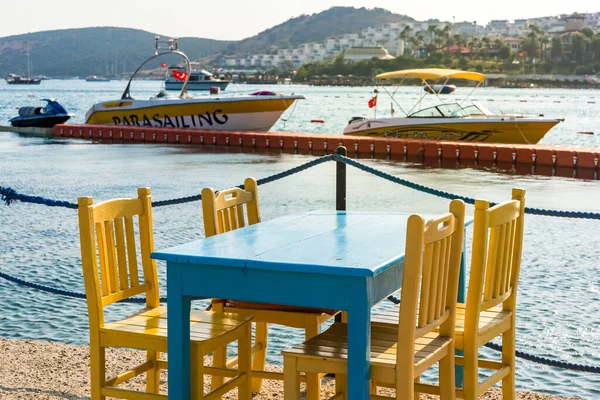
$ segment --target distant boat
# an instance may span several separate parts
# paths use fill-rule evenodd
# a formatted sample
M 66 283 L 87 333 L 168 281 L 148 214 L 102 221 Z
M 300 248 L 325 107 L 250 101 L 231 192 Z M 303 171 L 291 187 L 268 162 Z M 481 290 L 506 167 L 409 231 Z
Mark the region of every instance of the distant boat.
M 42 82 L 41 81 L 40 79 L 28 78 L 24 78 L 19 75 L 13 74 L 8 74 L 6 78 L 5 79 L 8 84 L 29 84 L 38 85 Z
M 187 90 L 204 90 L 209 91 L 211 87 L 217 87 L 221 90 L 225 90 L 231 81 L 215 78 L 213 74 L 205 70 L 197 70 L 190 73 L 189 79 L 187 85 Z M 180 90 L 183 88 L 184 80 L 176 80 L 173 72 L 179 72 L 180 67 L 169 67 L 168 71 L 168 75 L 165 81 L 165 90 Z
M 15 74 L 8 74 L 5 79 L 8 84 L 28 84 L 39 85 L 42 80 L 31 78 L 31 72 L 30 55 L 28 50 L 26 54 L 27 58 L 27 78 L 24 78 L 19 75 Z
M 99 76 L 93 75 L 89 75 L 91 76 L 87 76 L 85 80 L 88 82 L 109 82 L 110 80 L 111 79 Z
M 428 84 L 424 86 L 424 91 L 431 94 L 449 94 L 455 91 L 457 86 L 453 85 L 430 85 Z
M 45 128 L 52 127 L 57 124 L 60 124 L 65 122 L 73 116 L 65 106 L 53 99 L 42 99 L 47 102 L 46 107 L 21 107 L 19 110 L 19 115 L 9 120 L 12 126 L 17 127 L 41 127 Z

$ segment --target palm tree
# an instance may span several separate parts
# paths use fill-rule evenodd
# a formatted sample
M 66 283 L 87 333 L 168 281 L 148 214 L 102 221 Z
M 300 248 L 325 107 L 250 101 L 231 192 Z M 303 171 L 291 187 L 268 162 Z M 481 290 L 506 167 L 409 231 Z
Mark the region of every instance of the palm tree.
M 410 31 L 411 33 L 412 29 L 410 26 L 406 25 L 401 32 L 398 37 L 399 38 L 403 41 L 404 44 L 406 44 L 407 40 L 410 36 Z
M 487 56 L 489 50 L 490 40 L 487 36 L 483 36 L 485 37 L 481 38 L 481 41 L 483 44 L 482 50 L 483 54 L 483 59 L 485 60 Z
M 428 25 L 428 31 L 430 32 L 431 36 L 430 44 L 431 43 L 432 45 L 435 41 L 437 32 L 438 32 L 438 29 L 436 25 Z

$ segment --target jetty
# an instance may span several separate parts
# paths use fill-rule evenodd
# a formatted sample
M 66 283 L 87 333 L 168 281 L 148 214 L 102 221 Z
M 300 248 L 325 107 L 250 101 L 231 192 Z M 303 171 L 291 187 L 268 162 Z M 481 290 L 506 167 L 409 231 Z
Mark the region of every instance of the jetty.
M 321 155 L 333 152 L 339 145 L 347 148 L 349 157 L 358 158 L 371 158 L 423 163 L 424 165 L 443 168 L 454 168 L 474 166 L 491 167 L 526 175 L 533 174 L 597 180 L 600 149 L 596 147 L 587 147 L 537 144 L 531 145 L 488 143 L 347 136 L 339 134 L 227 131 L 126 126 L 91 125 L 87 124 L 55 125 L 53 133 L 55 137 L 92 139 L 112 142 L 119 141 L 126 143 L 156 143 L 209 146 L 220 146 L 239 149 L 243 151 L 262 150 Z

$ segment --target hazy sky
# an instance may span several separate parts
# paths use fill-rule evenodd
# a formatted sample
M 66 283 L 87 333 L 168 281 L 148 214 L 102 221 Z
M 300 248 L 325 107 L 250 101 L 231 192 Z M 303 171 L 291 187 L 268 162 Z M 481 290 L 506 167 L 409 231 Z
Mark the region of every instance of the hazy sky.
M 39 31 L 97 26 L 114 26 L 141 29 L 166 36 L 211 38 L 216 39 L 237 40 L 249 37 L 296 16 L 321 12 L 333 6 L 379 7 L 420 20 L 431 18 L 450 21 L 475 21 L 483 25 L 492 19 L 508 19 L 525 18 L 582 12 L 599 12 L 600 6 L 599 0 L 546 0 L 506 0 L 502 1 L 472 0 L 451 1 L 445 0 L 416 1 L 388 0 L 299 0 L 285 1 L 263 0 L 196 1 L 188 0 L 107 0 L 96 2 L 81 0 L 64 0 L 57 2 L 45 0 L 27 0 L 22 3 L 10 2 L 13 6 L 4 5 L 0 20 L 0 37 Z

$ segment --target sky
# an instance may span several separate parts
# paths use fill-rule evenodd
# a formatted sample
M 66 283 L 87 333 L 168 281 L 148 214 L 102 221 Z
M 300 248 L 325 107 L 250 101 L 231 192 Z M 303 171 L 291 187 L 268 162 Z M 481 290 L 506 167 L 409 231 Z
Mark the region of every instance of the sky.
M 261 0 L 230 0 L 221 2 L 192 0 L 104 0 L 98 3 L 82 0 L 63 0 L 56 2 L 45 0 L 27 0 L 24 8 L 16 8 L 10 13 L 6 8 L 0 15 L 0 37 L 50 30 L 87 27 L 110 26 L 140 29 L 170 37 L 194 37 L 227 40 L 239 40 L 249 37 L 299 15 L 318 13 L 335 6 L 345 6 L 375 8 L 383 8 L 392 12 L 409 16 L 421 21 L 433 18 L 452 22 L 471 21 L 483 26 L 491 19 L 506 19 L 510 20 L 582 12 L 600 12 L 600 2 L 596 0 L 547 0 L 543 3 L 539 0 L 505 0 L 501 1 L 473 0 L 450 1 L 446 0 L 429 0 L 427 4 L 417 1 L 387 0 L 295 0 L 291 1 Z

